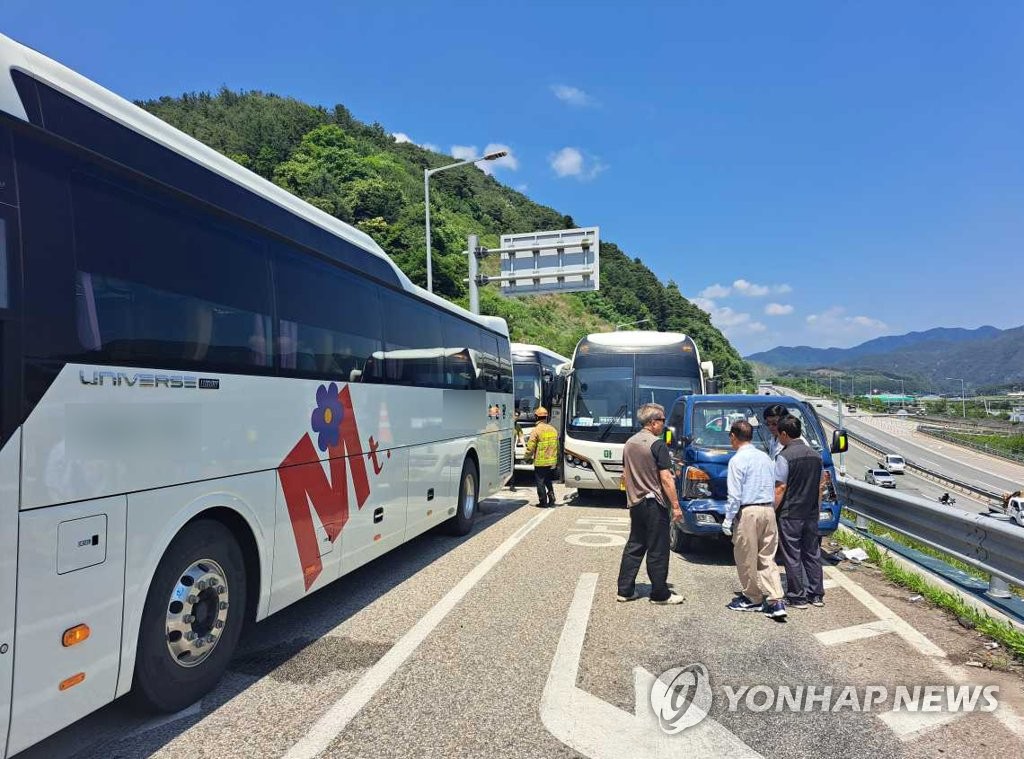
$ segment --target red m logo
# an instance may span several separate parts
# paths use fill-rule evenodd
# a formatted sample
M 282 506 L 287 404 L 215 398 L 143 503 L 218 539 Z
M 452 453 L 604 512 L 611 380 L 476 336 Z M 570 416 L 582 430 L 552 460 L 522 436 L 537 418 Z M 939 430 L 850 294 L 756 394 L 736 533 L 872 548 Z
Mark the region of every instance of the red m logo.
M 306 433 L 277 468 L 294 534 L 305 586 L 307 592 L 322 570 L 319 547 L 313 523 L 311 508 L 315 510 L 327 533 L 328 539 L 333 543 L 341 533 L 349 517 L 348 484 L 346 461 L 351 464 L 357 506 L 361 509 L 371 493 L 366 470 L 366 463 L 352 406 L 349 388 L 347 384 L 337 396 L 343 411 L 340 422 L 340 435 L 336 444 L 328 448 L 330 479 L 329 481 L 310 435 Z

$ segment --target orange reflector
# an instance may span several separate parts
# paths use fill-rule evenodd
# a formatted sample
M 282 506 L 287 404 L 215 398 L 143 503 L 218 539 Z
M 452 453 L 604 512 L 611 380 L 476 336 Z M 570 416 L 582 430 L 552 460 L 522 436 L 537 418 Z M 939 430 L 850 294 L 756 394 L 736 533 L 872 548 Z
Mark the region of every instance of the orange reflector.
M 375 534 L 373 538 L 374 541 L 378 541 L 382 539 L 382 534 Z
M 70 628 L 64 631 L 62 638 L 62 645 L 65 647 L 71 647 L 88 639 L 91 633 L 89 626 L 83 623 Z
M 86 676 L 84 672 L 80 672 L 62 681 L 59 685 L 59 691 L 65 691 L 79 684 L 84 681 Z
M 695 467 L 688 467 L 686 471 L 686 477 L 688 480 L 705 481 L 710 481 L 709 475 L 704 471 Z

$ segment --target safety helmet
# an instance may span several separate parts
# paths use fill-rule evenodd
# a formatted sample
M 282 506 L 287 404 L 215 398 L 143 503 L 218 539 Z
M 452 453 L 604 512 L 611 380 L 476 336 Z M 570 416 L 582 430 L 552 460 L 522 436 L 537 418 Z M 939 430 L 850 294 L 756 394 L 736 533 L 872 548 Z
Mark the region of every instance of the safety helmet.
M 535 411 L 535 415 L 539 418 L 540 417 L 548 417 L 548 413 L 547 409 L 542 406 L 538 406 Z

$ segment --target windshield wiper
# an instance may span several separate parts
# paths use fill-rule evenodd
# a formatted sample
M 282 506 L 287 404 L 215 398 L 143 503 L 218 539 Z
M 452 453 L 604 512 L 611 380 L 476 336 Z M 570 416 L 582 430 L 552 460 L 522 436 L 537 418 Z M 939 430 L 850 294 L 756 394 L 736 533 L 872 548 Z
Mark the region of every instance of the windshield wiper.
M 599 433 L 599 440 L 604 440 L 607 436 L 612 428 L 622 417 L 626 412 L 628 408 L 627 404 L 623 404 L 618 410 L 610 422 L 605 425 Z

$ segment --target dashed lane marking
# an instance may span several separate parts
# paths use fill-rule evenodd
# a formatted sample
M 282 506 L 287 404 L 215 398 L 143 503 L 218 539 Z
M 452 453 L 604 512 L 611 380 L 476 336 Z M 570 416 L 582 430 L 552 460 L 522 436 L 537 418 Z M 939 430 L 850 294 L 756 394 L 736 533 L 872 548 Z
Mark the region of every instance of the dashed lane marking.
M 883 634 L 894 632 L 894 627 L 889 620 L 880 619 L 867 623 L 816 633 L 815 637 L 824 645 L 829 646 L 868 638 Z

